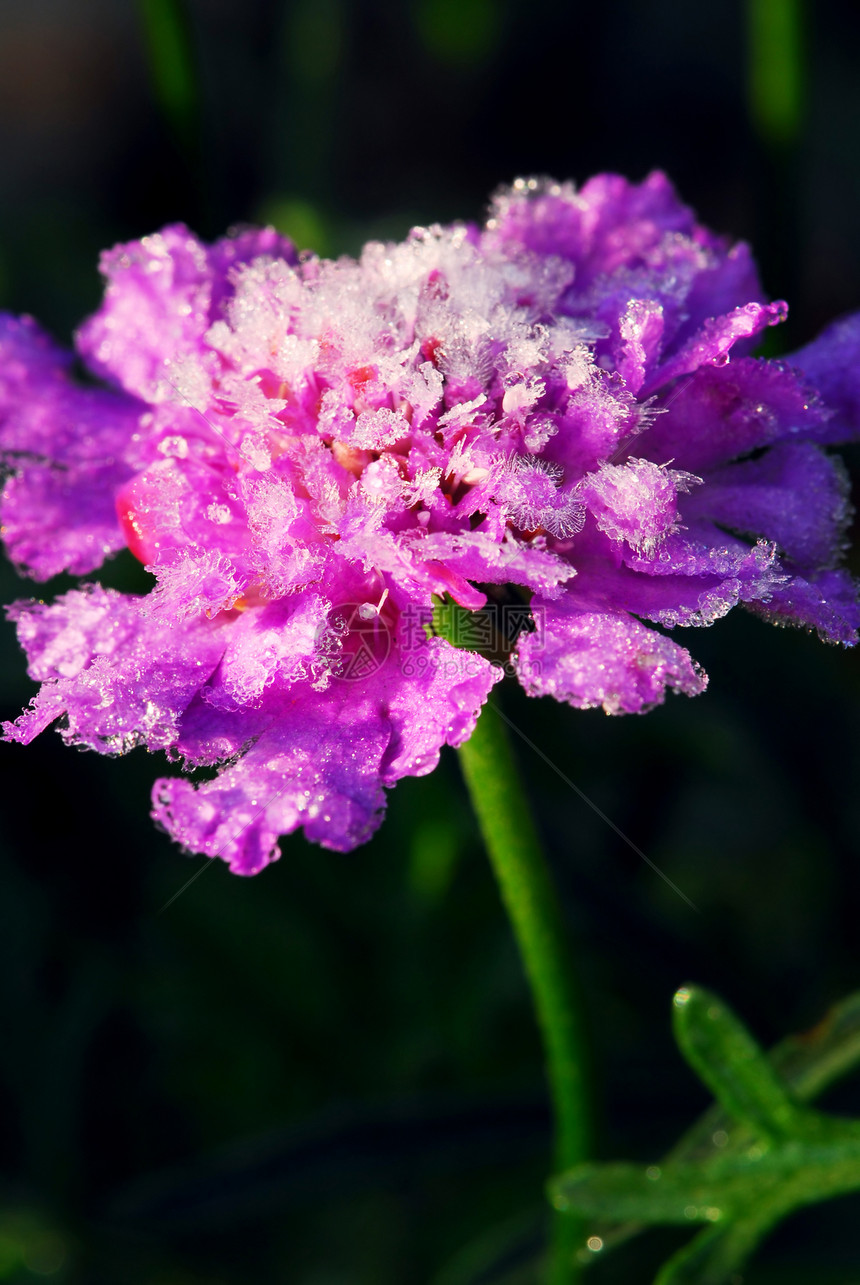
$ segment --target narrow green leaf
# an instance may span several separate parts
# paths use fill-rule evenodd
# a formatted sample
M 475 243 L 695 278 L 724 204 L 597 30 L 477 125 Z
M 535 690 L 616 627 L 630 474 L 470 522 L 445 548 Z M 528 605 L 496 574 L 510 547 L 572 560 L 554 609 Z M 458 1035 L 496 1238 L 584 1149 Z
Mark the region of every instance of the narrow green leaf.
M 674 1030 L 679 1047 L 689 1063 L 722 1105 L 735 1119 L 746 1124 L 758 1135 L 774 1140 L 791 1135 L 803 1113 L 763 1051 L 733 1012 L 719 998 L 702 988 L 684 986 L 676 993 L 673 1003 Z
M 813 1149 L 794 1142 L 767 1150 L 754 1144 L 745 1154 L 719 1157 L 708 1164 L 681 1164 L 643 1167 L 626 1164 L 581 1165 L 554 1180 L 550 1187 L 551 1202 L 562 1212 L 569 1210 L 601 1218 L 632 1219 L 649 1223 L 717 1222 L 744 1214 L 750 1207 L 801 1199 L 799 1192 L 812 1185 L 819 1190 L 823 1172 L 826 1186 L 838 1181 L 834 1166 L 850 1181 L 839 1147 Z
M 860 1065 L 860 993 L 855 993 L 835 1005 L 815 1027 L 804 1033 L 787 1037 L 768 1052 L 767 1057 L 778 1076 L 787 1084 L 790 1092 L 801 1103 L 809 1103 L 840 1078 Z M 660 1163 L 686 1162 L 743 1149 L 752 1141 L 754 1133 L 747 1125 L 742 1125 L 716 1102 L 682 1136 Z
M 811 1101 L 835 1081 L 852 1070 L 860 1064 L 860 992 L 849 996 L 837 1005 L 810 1031 L 788 1037 L 773 1049 L 769 1056 L 778 1074 L 788 1083 L 796 1097 L 803 1102 Z
M 653 1224 L 676 1223 L 684 1225 L 696 1222 L 716 1222 L 725 1216 L 725 1210 L 717 1204 L 713 1188 L 698 1170 L 685 1169 L 664 1171 L 655 1165 L 646 1169 L 630 1164 L 584 1164 L 551 1181 L 549 1191 L 551 1203 L 560 1213 L 572 1212 L 600 1218 L 634 1219 Z
M 770 1219 L 751 1218 L 736 1221 L 726 1226 L 716 1226 L 702 1231 L 665 1263 L 655 1279 L 654 1285 L 725 1285 L 737 1278 L 736 1274 L 770 1229 L 772 1224 Z

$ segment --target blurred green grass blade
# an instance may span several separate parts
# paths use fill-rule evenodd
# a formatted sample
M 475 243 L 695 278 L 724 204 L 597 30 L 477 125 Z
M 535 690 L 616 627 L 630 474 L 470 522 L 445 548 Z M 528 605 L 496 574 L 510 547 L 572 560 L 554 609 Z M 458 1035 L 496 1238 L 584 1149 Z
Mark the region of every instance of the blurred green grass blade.
M 542 1211 L 530 1210 L 484 1231 L 477 1237 L 461 1248 L 432 1278 L 430 1285 L 477 1285 L 481 1282 L 494 1285 L 512 1285 L 516 1282 L 533 1282 L 539 1279 L 539 1266 L 543 1258 Z
M 676 993 L 673 1003 L 673 1023 L 676 1040 L 684 1056 L 695 1072 L 711 1090 L 724 1109 L 759 1135 L 774 1140 L 791 1135 L 803 1113 L 792 1098 L 764 1052 L 728 1006 L 716 996 L 701 988 L 684 986 Z
M 769 1150 L 753 1145 L 743 1153 L 717 1157 L 709 1163 L 643 1167 L 629 1164 L 590 1164 L 578 1166 L 550 1182 L 550 1200 L 559 1212 L 598 1218 L 634 1219 L 644 1224 L 689 1224 L 707 1221 L 721 1226 L 686 1256 L 681 1252 L 666 1266 L 686 1274 L 664 1278 L 717 1285 L 731 1267 L 739 1264 L 773 1226 L 797 1208 L 860 1189 L 860 1122 L 832 1119 L 811 1113 L 805 1124 L 806 1136 L 775 1144 Z M 702 1276 L 694 1264 L 702 1263 Z
M 748 0 L 747 8 L 748 68 L 748 99 L 750 115 L 756 132 L 768 145 L 785 146 L 795 141 L 801 130 L 804 106 L 804 40 L 802 0 Z
M 728 1227 L 717 1226 L 704 1230 L 674 1255 L 661 1269 L 655 1279 L 654 1285 L 723 1285 L 740 1279 L 737 1273 L 770 1229 L 771 1221 L 753 1217 L 746 1220 L 738 1220 Z
M 719 1205 L 713 1187 L 696 1167 L 679 1167 L 674 1170 L 664 1170 L 656 1166 L 645 1168 L 631 1163 L 581 1165 L 551 1181 L 549 1188 L 551 1203 L 560 1213 L 573 1212 L 599 1218 L 635 1219 L 644 1223 L 688 1225 L 695 1222 L 716 1221 L 724 1215 L 724 1208 Z
M 808 1199 L 808 1189 L 825 1190 L 853 1184 L 857 1172 L 856 1140 L 849 1135 L 845 1139 L 813 1150 L 802 1144 L 787 1143 L 766 1152 L 755 1146 L 743 1154 L 718 1157 L 708 1165 L 695 1164 L 643 1167 L 626 1163 L 581 1165 L 551 1182 L 551 1202 L 562 1212 L 570 1210 L 598 1218 L 634 1219 L 643 1223 L 684 1225 L 743 1217 L 747 1210 L 784 1209 Z
M 198 92 L 187 18 L 182 0 L 138 0 L 151 78 L 157 102 L 165 118 L 183 143 L 190 144 L 195 136 L 198 105 Z
M 769 1056 L 776 1070 L 789 1085 L 797 1098 L 803 1102 L 810 1102 L 838 1079 L 857 1067 L 860 1062 L 860 991 L 851 995 L 834 1007 L 818 1025 L 808 1032 L 788 1037 L 775 1047 Z

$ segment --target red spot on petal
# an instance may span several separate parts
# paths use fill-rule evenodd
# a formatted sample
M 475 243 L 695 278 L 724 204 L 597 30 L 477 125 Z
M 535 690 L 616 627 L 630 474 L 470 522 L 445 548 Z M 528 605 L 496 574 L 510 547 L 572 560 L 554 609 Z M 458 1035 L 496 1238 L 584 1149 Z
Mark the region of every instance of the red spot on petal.
M 434 366 L 438 365 L 437 355 L 442 346 L 442 341 L 434 336 L 423 341 L 420 348 L 421 355 L 427 361 L 431 362 Z
M 139 498 L 135 493 L 139 479 L 134 478 L 119 491 L 116 500 L 116 508 L 120 527 L 129 549 L 135 557 L 145 565 L 152 563 L 158 545 L 153 532 L 147 530 L 146 516 L 139 503 Z
M 359 394 L 365 390 L 368 383 L 374 382 L 377 376 L 377 371 L 375 366 L 369 365 L 365 365 L 355 368 L 348 372 L 347 378 L 349 383 L 355 394 Z

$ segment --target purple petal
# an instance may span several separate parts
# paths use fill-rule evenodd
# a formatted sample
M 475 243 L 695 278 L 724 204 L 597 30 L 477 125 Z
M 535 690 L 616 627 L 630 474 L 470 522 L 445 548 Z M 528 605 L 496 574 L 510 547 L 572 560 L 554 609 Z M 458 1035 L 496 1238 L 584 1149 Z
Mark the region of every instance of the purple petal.
M 685 319 L 673 337 L 673 344 L 680 345 L 690 340 L 709 318 L 716 318 L 731 314 L 733 310 L 752 300 L 760 299 L 763 293 L 751 252 L 745 243 L 737 243 L 724 253 L 716 253 L 713 262 L 694 276 L 684 302 Z M 745 339 L 739 338 L 733 350 L 735 355 L 742 355 Z
M 551 596 L 557 588 L 575 574 L 574 567 L 545 547 L 545 541 L 537 539 L 527 544 L 511 538 L 501 543 L 476 531 L 451 536 L 440 533 L 430 535 L 416 544 L 418 555 L 425 560 L 437 560 L 464 578 L 490 584 L 508 583 L 519 584 Z
M 168 364 L 200 351 L 206 332 L 233 293 L 232 276 L 237 267 L 262 255 L 278 255 L 295 263 L 296 255 L 291 243 L 271 230 L 247 233 L 206 248 L 183 224 L 175 224 L 139 241 L 119 245 L 102 256 L 101 269 L 108 282 L 103 306 L 78 330 L 77 348 L 95 371 L 133 393 L 152 401 L 171 400 L 177 394 L 168 377 Z
M 696 485 L 700 481 L 692 475 L 661 467 L 646 459 L 630 459 L 623 465 L 607 464 L 584 480 L 578 491 L 593 515 L 597 525 L 610 539 L 651 550 L 673 530 L 676 524 L 678 492 Z
M 615 367 L 632 393 L 637 393 L 645 380 L 646 373 L 655 365 L 662 347 L 665 327 L 664 307 L 652 299 L 627 299 L 617 324 L 618 334 L 613 353 Z
M 504 246 L 520 245 L 539 254 L 560 256 L 574 262 L 577 268 L 576 289 L 583 288 L 595 278 L 648 262 L 667 234 L 692 235 L 696 227 L 692 212 L 679 201 L 674 189 L 664 174 L 654 171 L 640 184 L 633 184 L 621 176 L 607 173 L 593 177 L 577 192 L 571 184 L 524 182 L 496 197 L 491 214 L 490 237 Z
M 695 540 L 686 533 L 671 535 L 652 554 L 623 548 L 613 557 L 574 559 L 578 572 L 574 590 L 577 597 L 612 608 L 623 609 L 668 627 L 711 624 L 740 602 L 767 599 L 775 586 L 784 582 L 785 574 L 776 561 L 774 548 L 763 543 L 753 547 L 714 528 L 698 527 Z
M 860 312 L 843 319 L 827 327 L 818 338 L 792 355 L 789 359 L 820 392 L 826 404 L 837 412 L 829 436 L 824 440 L 836 442 L 855 438 L 860 432 Z
M 709 476 L 706 485 L 684 499 L 682 510 L 685 518 L 707 519 L 740 533 L 776 542 L 787 558 L 800 567 L 826 567 L 840 555 L 850 512 L 848 504 L 849 484 L 840 460 L 827 456 L 812 443 L 786 442 L 776 444 L 760 458 L 733 464 Z
M 608 325 L 613 338 L 608 347 L 598 343 L 598 356 L 612 351 L 616 368 L 635 392 L 663 349 L 664 355 L 674 353 L 710 321 L 763 296 L 749 248 L 743 244 L 731 245 L 696 223 L 693 213 L 681 203 L 666 176 L 656 171 L 638 186 L 615 174 L 597 175 L 578 191 L 571 185 L 532 180 L 496 197 L 486 237 L 490 245 L 504 247 L 511 256 L 521 247 L 543 256 L 561 256 L 575 265 L 575 278 L 562 303 L 563 312 L 580 317 L 596 316 Z M 632 333 L 643 321 L 643 308 L 648 314 L 647 325 L 638 335 Z M 742 350 L 748 340 L 739 338 Z
M 367 840 L 381 821 L 385 802 L 384 789 L 406 775 L 424 775 L 436 766 L 442 744 L 458 745 L 472 733 L 479 710 L 501 673 L 480 657 L 456 650 L 438 638 L 392 658 L 363 682 L 334 681 L 324 692 L 299 683 L 286 695 L 274 695 L 259 711 L 236 718 L 195 706 L 191 742 L 180 740 L 197 758 L 209 761 L 243 730 L 255 738 L 236 762 L 222 769 L 214 780 L 197 785 L 176 777 L 155 783 L 153 816 L 186 848 L 226 860 L 235 873 L 253 874 L 278 856 L 277 839 L 302 826 L 308 839 L 337 850 L 348 850 Z
M 208 705 L 228 710 L 258 705 L 273 685 L 283 688 L 297 682 L 318 680 L 324 675 L 326 655 L 320 644 L 327 629 L 331 603 L 317 593 L 310 591 L 243 611 L 232 628 L 218 669 L 205 689 L 204 698 Z
M 116 506 L 128 547 L 145 564 L 158 565 L 177 551 L 191 547 L 206 549 L 214 546 L 220 552 L 236 555 L 248 547 L 249 538 L 244 515 L 230 491 L 236 475 L 219 460 L 207 460 L 162 458 L 146 470 L 137 474 L 116 495 Z
M 652 372 L 639 392 L 642 397 L 649 397 L 671 380 L 693 372 L 705 365 L 721 365 L 728 361 L 730 351 L 737 341 L 755 336 L 767 327 L 781 323 L 787 315 L 787 305 L 782 301 L 770 304 L 750 303 L 733 309 L 730 313 L 706 320 L 699 331 L 662 365 Z
M 521 636 L 515 661 L 520 681 L 529 695 L 549 695 L 579 708 L 601 707 L 609 714 L 645 712 L 662 702 L 668 687 L 692 696 L 703 691 L 708 680 L 685 649 L 621 611 L 599 609 L 581 600 L 561 604 L 532 602 L 543 611 L 544 629 Z
M 776 588 L 764 604 L 749 604 L 754 613 L 776 624 L 789 624 L 813 629 L 826 641 L 848 645 L 856 645 L 860 628 L 860 607 L 858 603 L 858 584 L 846 570 L 827 570 L 807 579 L 797 576 L 792 577 L 784 586 Z
M 207 248 L 208 265 L 212 276 L 212 289 L 210 307 L 210 315 L 213 319 L 222 312 L 221 304 L 234 296 L 234 270 L 261 257 L 283 260 L 291 265 L 299 262 L 296 248 L 291 240 L 271 227 L 245 229 L 232 236 L 221 238 Z
M 193 351 L 208 327 L 211 296 L 211 284 L 205 247 L 180 223 L 139 241 L 120 245 L 102 255 L 100 268 L 108 283 L 102 307 L 78 330 L 76 346 L 95 372 L 150 401 L 161 400 L 171 392 L 164 384 L 166 362 Z
M 185 778 L 162 778 L 154 784 L 152 815 L 183 848 L 212 857 L 221 856 L 235 873 L 253 875 L 278 856 L 277 839 L 304 825 L 307 836 L 337 850 L 346 850 L 368 839 L 381 821 L 385 801 L 381 781 L 381 763 L 391 731 L 381 718 L 357 711 L 342 732 L 338 726 L 339 705 L 318 696 L 280 710 L 234 765 L 222 769 L 214 780 L 195 786 Z
M 106 300 L 78 337 L 95 370 L 147 400 L 74 385 L 69 358 L 30 322 L 0 319 L 0 453 L 9 472 L 0 512 L 10 553 L 39 575 L 91 569 L 123 539 L 156 576 L 156 589 L 140 600 L 91 588 L 14 611 L 41 693 L 6 735 L 24 741 L 62 717 L 66 740 L 112 754 L 140 743 L 219 773 L 214 780 L 161 782 L 155 812 L 181 842 L 251 873 L 276 855 L 279 836 L 297 828 L 332 848 L 352 848 L 379 824 L 386 787 L 434 767 L 442 745 L 462 742 L 498 674 L 483 658 L 406 630 L 444 592 L 470 610 L 481 606 L 494 583 L 532 591 L 539 630 L 519 641 L 518 668 L 527 690 L 617 712 L 650 708 L 671 688 L 694 694 L 705 682 L 684 649 L 642 623 L 708 624 L 737 604 L 852 642 L 859 614 L 853 584 L 836 564 L 846 513 L 839 468 L 814 446 L 845 436 L 860 407 L 855 318 L 797 354 L 797 367 L 747 357 L 756 334 L 782 317 L 784 305 L 764 303 L 749 253 L 700 227 L 662 174 L 636 184 L 605 174 L 582 186 L 527 182 L 498 198 L 489 226 L 416 229 L 402 245 L 369 244 L 360 260 L 302 260 L 271 229 L 206 246 L 179 225 L 105 255 Z
M 89 466 L 48 466 L 34 464 L 9 480 L 0 494 L 0 520 L 9 556 L 21 569 L 37 580 L 47 580 L 64 570 L 79 576 L 98 568 L 108 556 L 124 548 L 125 542 L 117 520 L 113 497 L 130 472 L 125 465 L 111 464 L 101 468 Z
M 131 475 L 132 467 L 124 459 L 133 441 L 143 407 L 138 401 L 111 393 L 75 385 L 68 375 L 73 355 L 60 349 L 32 321 L 1 316 L 0 321 L 0 459 L 13 472 L 0 497 L 0 520 L 9 554 L 22 570 L 42 581 L 65 569 L 79 575 L 93 570 L 124 544 L 113 501 L 118 487 Z
M 179 718 L 216 666 L 224 647 L 225 622 L 201 619 L 182 625 L 147 612 L 148 601 L 92 586 L 65 594 L 50 605 L 36 602 L 15 604 L 9 614 L 17 623 L 19 640 L 29 657 L 29 674 L 44 683 L 31 707 L 16 724 L 5 724 L 6 739 L 28 740 L 52 720 L 65 715 L 63 735 L 67 743 L 85 746 L 103 753 L 122 753 L 142 742 L 150 749 L 167 749 L 175 743 Z
M 830 414 L 812 389 L 800 381 L 797 373 L 783 363 L 743 358 L 722 367 L 705 366 L 672 391 L 643 441 L 650 457 L 660 462 L 671 460 L 675 465 L 699 474 L 781 439 L 828 441 Z

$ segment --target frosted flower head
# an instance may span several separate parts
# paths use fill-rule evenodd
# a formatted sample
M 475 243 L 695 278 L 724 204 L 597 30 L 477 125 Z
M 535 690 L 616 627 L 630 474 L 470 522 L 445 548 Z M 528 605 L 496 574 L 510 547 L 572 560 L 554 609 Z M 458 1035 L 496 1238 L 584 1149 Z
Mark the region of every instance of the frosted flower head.
M 3 535 L 12 560 L 38 580 L 64 569 L 84 576 L 125 545 L 156 577 L 150 594 L 133 598 L 88 583 L 51 603 L 21 602 L 11 610 L 41 692 L 5 736 L 26 742 L 56 720 L 67 742 L 114 754 L 142 744 L 185 767 L 217 766 L 214 778 L 198 785 L 179 773 L 156 782 L 153 815 L 187 849 L 224 857 L 238 873 L 253 873 L 277 855 L 277 838 L 297 828 L 330 848 L 347 849 L 367 839 L 381 820 L 386 787 L 434 768 L 442 745 L 465 741 L 500 670 L 487 602 L 520 620 L 503 641 L 526 691 L 613 713 L 640 712 L 660 703 L 668 689 L 696 695 L 707 681 L 684 647 L 653 626 L 708 625 L 740 603 L 773 620 L 809 626 L 833 641 L 854 642 L 859 618 L 853 581 L 838 566 L 848 514 L 842 469 L 822 447 L 855 435 L 860 419 L 860 321 L 850 318 L 784 363 L 750 356 L 761 330 L 784 319 L 785 304 L 764 302 L 749 252 L 702 229 L 660 173 L 637 185 L 607 174 L 582 187 L 524 181 L 496 197 L 486 226 L 415 229 L 401 245 L 370 243 L 358 261 L 301 257 L 274 231 L 246 232 L 207 247 L 179 225 L 104 255 L 105 303 L 77 332 L 77 353 L 106 386 L 79 387 L 62 352 L 28 319 L 3 318 L 0 334 L 0 445 L 9 473 L 2 497 Z M 434 602 L 451 599 L 474 627 L 459 649 L 428 627 Z

